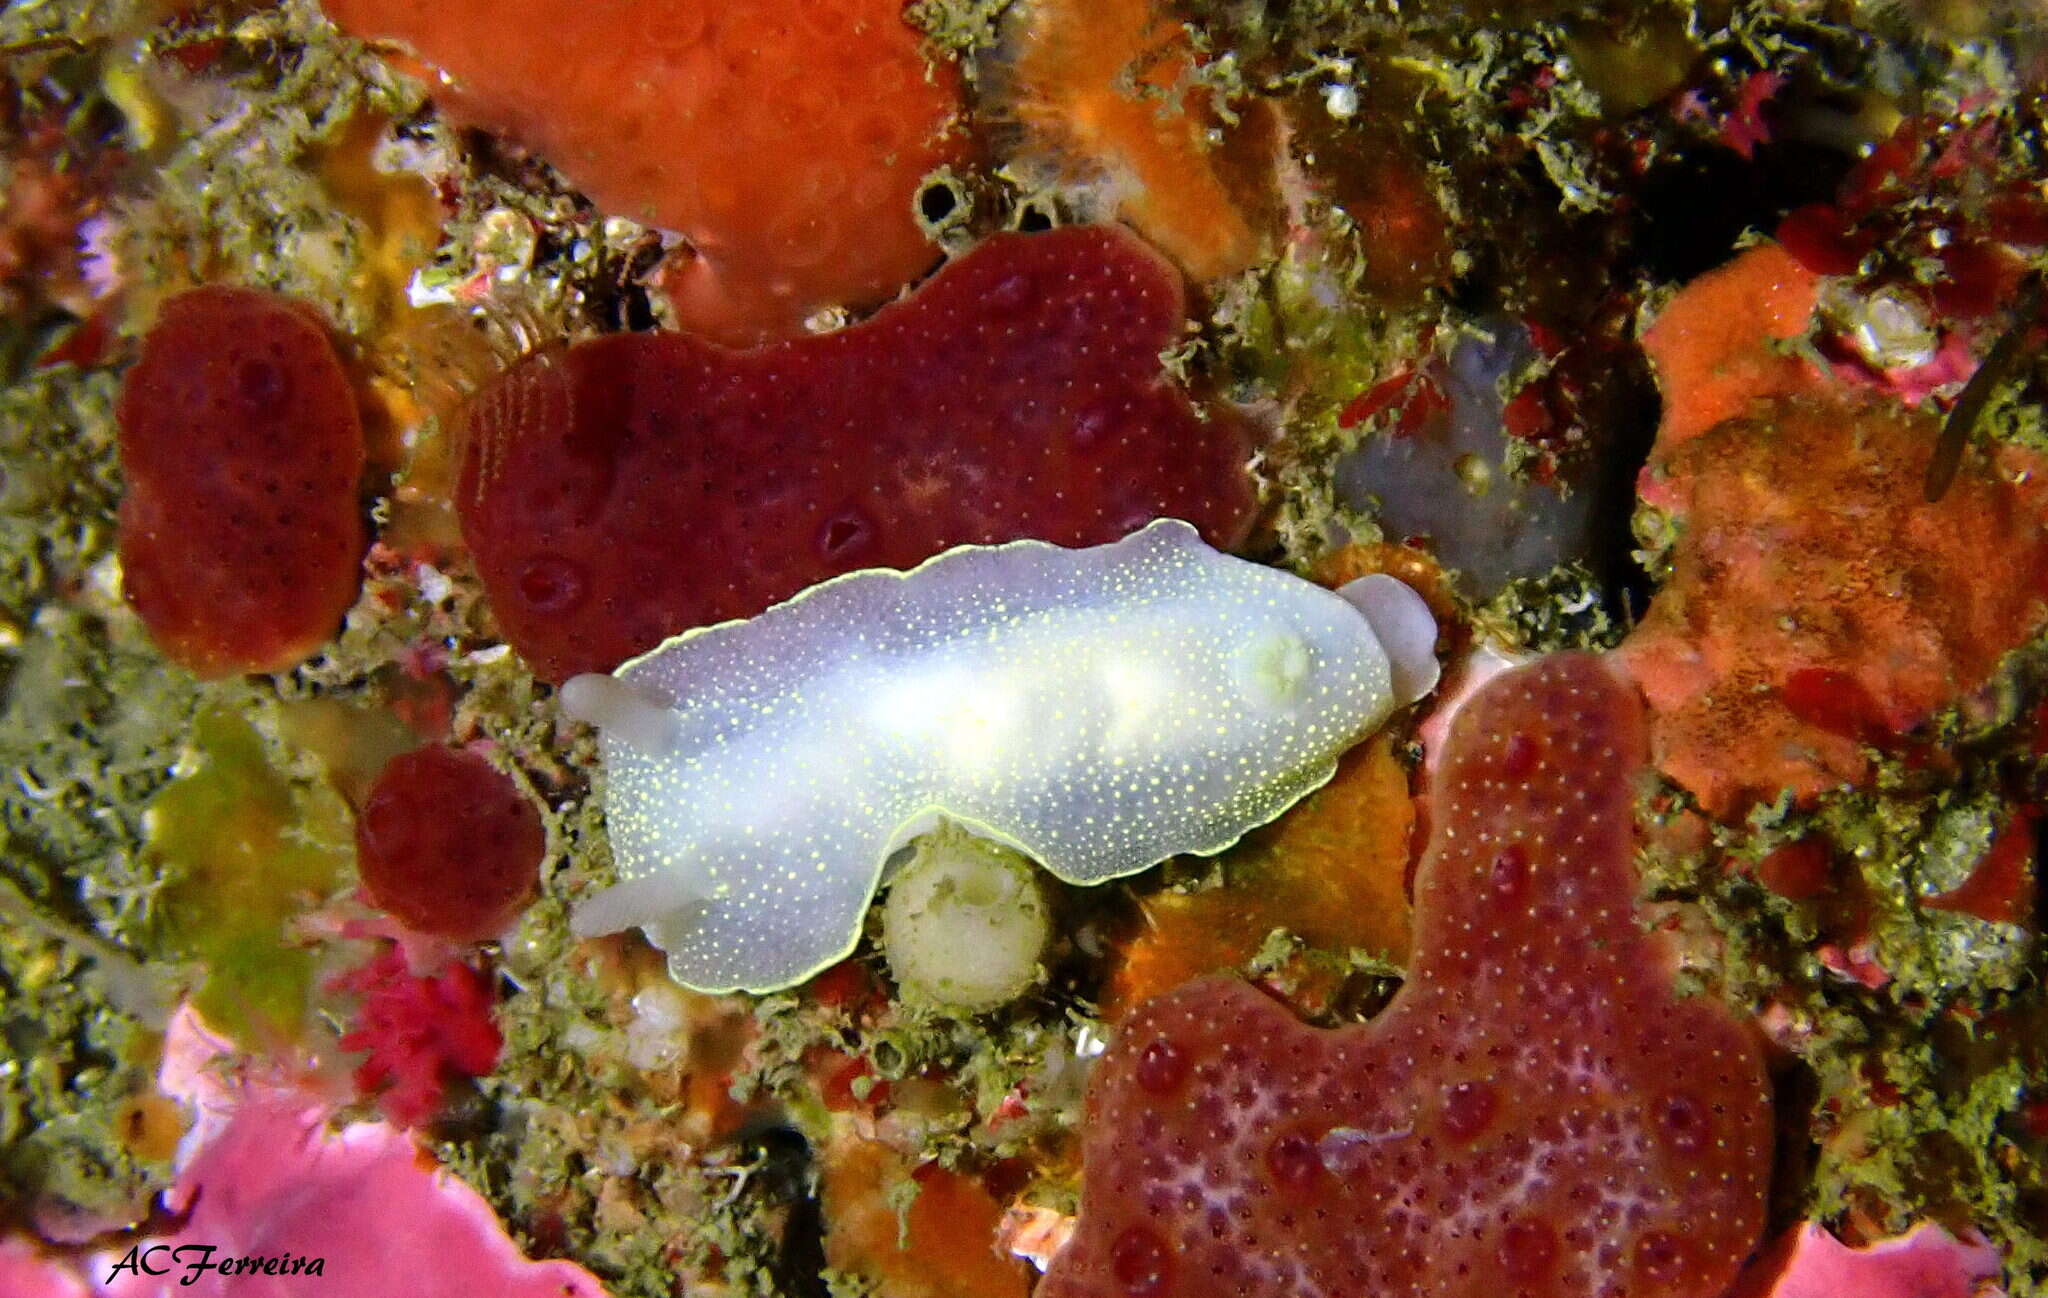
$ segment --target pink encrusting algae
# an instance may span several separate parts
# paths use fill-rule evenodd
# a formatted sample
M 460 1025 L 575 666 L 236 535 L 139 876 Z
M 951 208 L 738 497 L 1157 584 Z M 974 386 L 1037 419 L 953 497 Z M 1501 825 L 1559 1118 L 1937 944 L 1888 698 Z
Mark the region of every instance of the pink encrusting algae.
M 841 332 L 736 353 L 680 334 L 622 334 L 533 355 L 477 397 L 469 420 L 458 497 L 463 529 L 506 638 L 541 676 L 609 669 L 687 628 L 753 615 L 823 579 L 858 568 L 909 567 L 952 546 L 1035 538 L 1071 547 L 1106 543 L 1161 515 L 1191 520 L 1211 543 L 1228 547 L 1245 537 L 1253 512 L 1248 424 L 1225 410 L 1201 416 L 1158 359 L 1181 335 L 1185 295 L 1178 274 L 1134 237 L 1116 228 L 1079 226 L 1036 235 L 996 234 L 901 303 Z
M 1904 1234 L 1858 1247 L 1846 1246 L 1818 1222 L 1807 1222 L 1793 1228 L 1758 1259 L 1727 1298 L 1996 1298 L 2002 1291 L 1995 1285 L 2003 1270 L 1998 1250 L 1973 1231 L 1960 1240 L 1934 1222 L 1924 1222 Z
M 1405 987 L 1375 1021 L 1334 1030 L 1311 1029 L 1246 983 L 1203 978 L 1144 1006 L 1128 1021 L 1091 1082 L 1080 1225 L 1047 1274 L 1038 1298 L 1410 1294 L 1439 1298 L 1716 1298 L 1732 1280 L 1763 1228 L 1772 1136 L 1767 1085 L 1756 1041 L 1716 1002 L 1676 998 L 1658 950 L 1635 924 L 1633 796 L 1646 745 L 1640 701 L 1595 657 L 1561 654 L 1495 678 L 1457 717 L 1432 791 L 1437 826 L 1416 882 L 1416 958 Z
M 159 1081 L 165 1091 L 195 1108 L 199 1119 L 180 1153 L 176 1183 L 164 1196 L 172 1233 L 123 1241 L 92 1258 L 93 1293 L 102 1298 L 296 1298 L 317 1294 L 348 1298 L 404 1294 L 411 1298 L 604 1298 L 605 1290 L 586 1270 L 568 1261 L 528 1261 L 482 1196 L 461 1180 L 440 1170 L 413 1137 L 383 1122 L 358 1122 L 330 1131 L 331 1106 L 304 1087 L 251 1076 L 248 1060 L 231 1055 L 188 1009 L 172 1018 Z M 135 1265 L 117 1269 L 132 1247 Z

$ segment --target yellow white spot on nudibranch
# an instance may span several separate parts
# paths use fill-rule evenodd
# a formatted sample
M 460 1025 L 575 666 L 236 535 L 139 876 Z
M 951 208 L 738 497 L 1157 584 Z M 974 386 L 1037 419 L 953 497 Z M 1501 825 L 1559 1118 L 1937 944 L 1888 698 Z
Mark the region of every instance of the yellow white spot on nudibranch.
M 1299 701 L 1312 667 L 1311 649 L 1302 637 L 1287 629 L 1277 628 L 1255 634 L 1238 652 L 1236 663 L 1239 683 L 1246 697 L 1269 709 L 1289 707 Z
M 866 571 L 830 580 L 750 620 L 688 631 L 606 676 L 576 677 L 563 688 L 564 708 L 601 726 L 609 827 L 620 883 L 580 905 L 574 927 L 586 936 L 638 925 L 666 952 L 675 979 L 700 990 L 769 990 L 799 982 L 851 951 L 888 855 L 943 815 L 1020 850 L 1069 883 L 1092 884 L 1135 873 L 1175 854 L 1218 852 L 1328 780 L 1341 753 L 1434 683 L 1433 626 L 1419 597 L 1389 577 L 1369 577 L 1334 594 L 1283 572 L 1218 553 L 1179 520 L 1160 520 L 1114 544 L 1073 551 L 1037 542 L 954 549 L 908 572 Z

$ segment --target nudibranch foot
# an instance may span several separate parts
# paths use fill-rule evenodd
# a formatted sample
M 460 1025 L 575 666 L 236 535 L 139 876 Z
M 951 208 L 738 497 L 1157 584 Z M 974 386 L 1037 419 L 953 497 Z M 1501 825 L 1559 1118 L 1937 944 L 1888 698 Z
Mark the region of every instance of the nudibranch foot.
M 1420 598 L 1391 578 L 1367 578 L 1341 594 L 1210 548 L 1187 523 L 1166 518 L 1108 545 L 1071 550 L 1036 541 L 953 549 L 909 571 L 869 570 L 831 579 L 751 619 L 692 630 L 602 676 L 577 676 L 563 687 L 564 707 L 601 727 L 609 829 L 621 883 L 581 904 L 575 928 L 588 935 L 638 924 L 668 953 L 672 975 L 701 991 L 771 990 L 804 980 L 851 950 L 889 854 L 942 815 L 1023 853 L 1068 883 L 1093 884 L 1135 873 L 1176 854 L 1218 852 L 1328 780 L 1339 755 L 1435 682 L 1434 627 Z

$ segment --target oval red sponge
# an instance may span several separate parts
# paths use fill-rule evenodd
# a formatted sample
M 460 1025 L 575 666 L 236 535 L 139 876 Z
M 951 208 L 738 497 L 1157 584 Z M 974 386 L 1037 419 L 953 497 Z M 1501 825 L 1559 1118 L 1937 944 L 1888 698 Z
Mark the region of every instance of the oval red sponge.
M 400 755 L 388 762 L 372 787 L 357 823 L 358 865 L 370 901 L 412 929 L 462 942 L 480 941 L 503 932 L 533 897 L 545 848 L 545 829 L 532 803 L 509 778 L 481 756 L 455 748 L 431 746 Z
M 367 538 L 357 495 L 366 453 L 355 393 L 322 321 L 312 309 L 269 292 L 211 285 L 170 298 L 125 379 L 117 411 L 127 489 L 119 511 L 119 546 L 126 596 L 166 655 L 204 677 L 288 669 L 329 640 L 356 595 Z

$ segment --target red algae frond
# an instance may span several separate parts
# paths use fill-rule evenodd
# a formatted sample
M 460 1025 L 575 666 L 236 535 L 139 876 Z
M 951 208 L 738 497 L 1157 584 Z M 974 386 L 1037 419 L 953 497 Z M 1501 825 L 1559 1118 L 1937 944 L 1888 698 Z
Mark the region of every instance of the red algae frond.
M 1199 282 L 1234 273 L 1257 262 L 1266 238 L 1261 209 L 1258 162 L 1237 158 L 1230 144 L 1210 144 L 1209 133 L 1220 124 L 1202 89 L 1189 86 L 1194 54 L 1182 28 L 1153 0 L 1032 0 L 1017 12 L 1017 52 L 1010 70 L 1006 107 L 1039 146 L 1048 148 L 1084 178 L 1099 178 L 1114 197 L 1116 215 L 1135 227 Z M 1246 145 L 1272 141 L 1256 110 L 1257 122 L 1247 123 Z
M 1756 1041 L 1716 1003 L 1676 999 L 1658 953 L 1633 919 L 1633 780 L 1644 759 L 1644 718 L 1634 692 L 1589 655 L 1561 655 L 1496 677 L 1458 714 L 1431 793 L 1438 825 L 1416 883 L 1416 959 L 1409 982 L 1374 1022 L 1330 1031 L 1308 1028 L 1250 986 L 1220 978 L 1197 981 L 1138 1010 L 1104 1058 L 1091 1085 L 1081 1224 L 1040 1287 L 1040 1298 L 1425 1293 L 1437 1298 L 1605 1296 L 1711 1298 L 1726 1289 L 1763 1228 L 1771 1142 L 1767 1085 Z
M 365 460 L 364 437 L 354 390 L 324 326 L 312 310 L 280 296 L 246 288 L 211 286 L 184 293 L 166 303 L 125 380 L 118 412 L 127 491 L 120 509 L 120 551 L 127 597 L 164 653 L 203 677 L 289 669 L 331 638 L 356 595 L 367 540 L 357 495 Z
M 384 1115 L 397 1125 L 412 1126 L 428 1121 L 442 1109 L 450 1086 L 465 1078 L 485 1075 L 495 1067 L 503 1039 L 491 1015 L 495 997 L 488 979 L 469 965 L 452 961 L 435 973 L 413 973 L 397 947 L 388 947 L 368 963 L 333 980 L 332 989 L 356 993 L 362 998 L 356 1026 L 338 1040 L 342 1050 L 367 1053 L 354 1072 L 355 1085 L 366 1098 L 374 1096 Z
M 679 232 L 690 240 L 695 258 L 668 283 L 683 325 L 732 346 L 800 334 L 805 317 L 830 306 L 866 307 L 887 300 L 938 256 L 914 218 L 915 191 L 927 171 L 961 156 L 965 138 L 951 127 L 960 105 L 959 75 L 950 64 L 928 65 L 917 34 L 902 19 L 902 0 L 658 0 L 599 9 L 569 0 L 325 0 L 327 13 L 350 32 L 404 41 L 449 78 L 448 103 L 459 115 L 536 149 L 610 212 Z
M 531 357 L 477 397 L 469 422 L 458 499 L 464 532 L 507 638 L 540 675 L 559 680 L 580 671 L 603 671 L 687 628 L 751 616 L 823 579 L 855 569 L 911 566 L 952 546 L 1035 538 L 1071 547 L 1105 543 L 1160 515 L 1188 519 L 1218 546 L 1243 540 L 1253 511 L 1248 425 L 1222 409 L 1203 419 L 1163 370 L 1158 354 L 1178 338 L 1185 307 L 1179 276 L 1132 236 L 1109 227 L 1069 227 L 1041 235 L 996 235 L 899 304 L 839 333 L 735 353 L 680 334 L 621 334 Z

